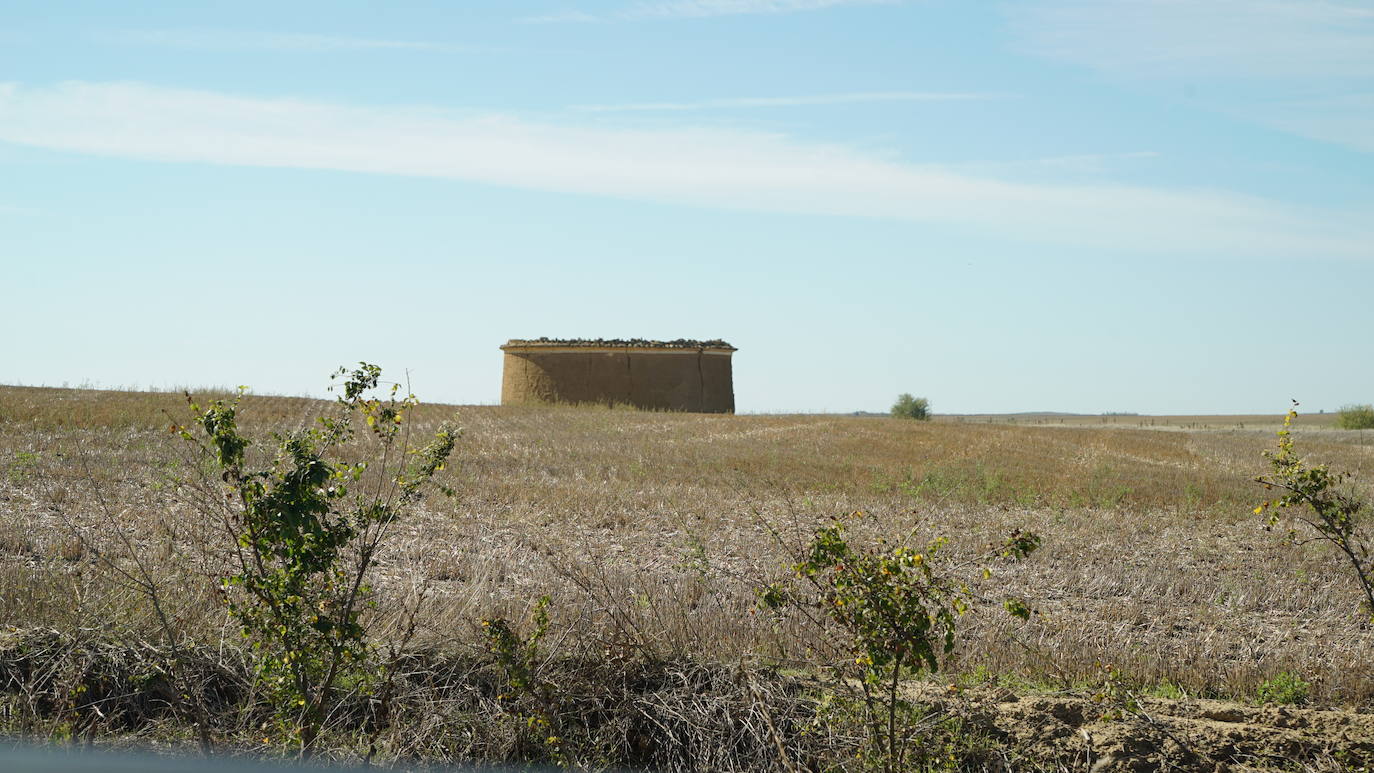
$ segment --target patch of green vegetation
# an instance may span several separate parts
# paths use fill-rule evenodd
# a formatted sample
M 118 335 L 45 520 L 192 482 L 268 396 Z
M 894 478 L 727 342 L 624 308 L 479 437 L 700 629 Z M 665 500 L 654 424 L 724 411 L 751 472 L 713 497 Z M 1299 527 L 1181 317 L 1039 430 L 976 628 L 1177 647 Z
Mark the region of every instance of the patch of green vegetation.
M 924 421 L 930 419 L 930 404 L 928 399 L 923 397 L 915 397 L 908 393 L 902 393 L 897 399 L 891 408 L 892 417 Z
M 1304 705 L 1308 702 L 1311 686 L 1298 675 L 1288 671 L 1280 671 L 1277 675 L 1262 683 L 1257 690 L 1257 699 L 1263 703 L 1273 703 L 1283 705 Z
M 972 670 L 961 673 L 955 680 L 956 685 L 963 688 L 990 687 L 1004 688 L 1018 695 L 1039 694 L 1058 690 L 1061 686 L 1048 679 L 1040 679 L 1015 672 L 996 672 L 981 664 Z
M 1171 700 L 1182 700 L 1189 697 L 1189 693 L 1177 684 L 1166 680 L 1150 688 L 1143 691 L 1144 694 L 1153 697 Z
M 886 749 L 870 744 L 856 750 L 853 759 L 859 770 L 886 771 L 898 769 L 929 773 L 984 769 L 995 759 L 1000 759 L 1003 743 L 961 716 L 942 713 L 934 707 L 918 702 L 898 700 L 894 714 L 898 726 L 906 729 L 902 741 L 904 746 L 899 768 Z M 863 700 L 838 692 L 823 692 L 818 697 L 816 710 L 808 732 L 832 736 L 863 728 L 869 720 Z M 850 769 L 846 763 L 840 769 Z
M 1347 471 L 1333 471 L 1326 465 L 1309 465 L 1295 449 L 1291 426 L 1297 415 L 1295 400 L 1279 432 L 1277 448 L 1263 453 L 1270 466 L 1270 474 L 1258 476 L 1255 481 L 1278 495 L 1260 503 L 1253 511 L 1256 515 L 1266 514 L 1269 527 L 1277 526 L 1285 518 L 1290 522 L 1289 537 L 1295 543 L 1311 541 L 1325 542 L 1345 557 L 1345 562 L 1363 593 L 1365 610 L 1374 620 L 1374 557 L 1368 548 L 1374 541 L 1367 517 L 1362 513 L 1367 503 L 1352 491 L 1349 484 L 1352 474 Z M 1298 537 L 1300 530 L 1310 536 Z
M 1069 505 L 1075 507 L 1096 507 L 1106 509 L 1119 507 L 1131 497 L 1132 489 L 1128 486 L 1115 482 L 1116 472 L 1110 465 L 1103 464 L 1095 468 L 1081 487 L 1070 494 Z
M 1354 429 L 1358 430 L 1369 429 L 1374 429 L 1374 405 L 1365 404 L 1363 405 L 1347 405 L 1340 408 L 1337 415 L 1336 426 L 1342 429 Z
M 199 478 L 186 482 L 187 491 L 204 492 L 193 506 L 208 520 L 217 520 L 236 550 L 235 573 L 221 580 L 229 610 L 253 648 L 253 663 L 260 686 L 276 710 L 278 724 L 307 761 L 314 753 L 322 730 L 343 699 L 361 683 L 381 674 L 364 611 L 375 602 L 367 579 L 393 523 L 411 512 L 431 486 L 452 493 L 433 481 L 454 449 L 458 432 L 443 424 L 427 447 L 413 448 L 405 423 L 418 400 L 412 395 L 398 399 L 399 383 L 380 390 L 381 368 L 362 362 L 357 370 L 340 369 L 335 375 L 343 379 L 334 412 L 319 417 L 316 425 L 256 441 L 272 448 L 265 464 L 246 452 L 255 441 L 241 431 L 238 416 L 245 387 L 235 397 L 199 406 L 187 395 L 192 422 L 176 429 L 201 469 Z M 374 442 L 370 459 L 355 461 L 343 457 L 340 448 L 359 435 Z M 371 466 L 380 484 L 368 485 L 363 476 Z
M 838 519 L 817 530 L 792 567 L 794 579 L 758 588 L 759 606 L 766 610 L 801 607 L 807 620 L 848 643 L 846 657 L 831 666 L 836 679 L 829 702 L 841 711 L 857 716 L 868 740 L 858 757 L 869 767 L 889 773 L 904 769 L 933 769 L 931 763 L 948 761 L 957 768 L 962 742 L 940 747 L 935 757 L 928 754 L 929 735 L 925 709 L 905 699 L 900 684 L 922 672 L 935 673 L 954 648 L 958 619 L 969 610 L 974 591 L 948 574 L 941 553 L 947 541 L 940 537 L 919 547 L 879 540 L 877 547 L 854 544 L 849 535 L 847 521 Z M 1039 535 L 1016 530 L 986 558 L 1022 559 L 1040 547 Z M 1025 621 L 1032 612 L 1022 600 L 1010 597 L 1003 602 L 1008 613 Z M 861 519 L 864 513 L 856 510 L 849 519 Z M 853 696 L 855 683 L 862 693 Z
M 8 477 L 11 483 L 18 484 L 31 477 L 34 473 L 40 457 L 38 453 L 32 452 L 16 452 L 8 470 Z
M 919 473 L 912 469 L 905 480 L 893 481 L 881 476 L 874 480 L 873 489 L 880 493 L 895 491 L 913 498 L 931 498 L 940 499 L 955 498 L 972 500 L 982 504 L 993 504 L 1012 502 L 1027 506 L 1042 501 L 1041 493 L 1031 488 L 1020 488 L 1002 472 L 978 462 L 971 465 L 935 465 Z

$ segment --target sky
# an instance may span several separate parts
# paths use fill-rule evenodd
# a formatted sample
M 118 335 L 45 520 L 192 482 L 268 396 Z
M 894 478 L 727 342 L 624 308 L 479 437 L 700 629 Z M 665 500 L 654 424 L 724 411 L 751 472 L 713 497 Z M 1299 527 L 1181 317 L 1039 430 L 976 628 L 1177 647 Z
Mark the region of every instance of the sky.
M 886 410 L 899 392 L 928 397 L 935 413 L 1005 412 L 1282 413 L 1294 398 L 1313 411 L 1374 399 L 1374 2 L 1230 0 L 636 0 L 89 2 L 7 0 L 0 16 L 0 383 L 145 389 L 245 385 L 260 393 L 321 395 L 335 367 L 374 361 L 428 402 L 498 403 L 503 343 L 509 338 L 722 338 L 734 344 L 735 397 L 740 412 Z

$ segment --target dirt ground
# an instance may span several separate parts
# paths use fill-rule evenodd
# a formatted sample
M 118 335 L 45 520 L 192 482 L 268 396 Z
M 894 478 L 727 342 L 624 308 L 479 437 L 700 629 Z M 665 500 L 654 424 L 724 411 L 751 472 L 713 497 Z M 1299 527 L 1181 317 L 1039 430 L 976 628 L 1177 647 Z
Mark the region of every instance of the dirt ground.
M 1195 770 L 1199 771 L 1298 770 L 1367 770 L 1374 762 L 1374 713 L 1343 710 L 1323 710 L 1268 704 L 1258 706 L 1218 700 L 1142 698 L 1127 700 L 1079 693 L 1019 695 L 1005 688 L 952 689 L 933 685 L 913 686 L 912 699 L 965 718 L 972 726 L 989 734 L 1014 753 L 1006 765 L 1011 768 L 1116 771 Z

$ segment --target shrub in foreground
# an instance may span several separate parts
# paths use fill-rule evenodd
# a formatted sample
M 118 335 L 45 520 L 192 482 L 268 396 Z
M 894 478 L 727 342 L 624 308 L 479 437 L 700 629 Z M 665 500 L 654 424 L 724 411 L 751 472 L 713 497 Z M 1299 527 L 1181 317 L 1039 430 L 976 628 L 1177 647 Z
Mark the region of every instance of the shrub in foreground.
M 1289 535 L 1293 542 L 1315 541 L 1328 543 L 1344 557 L 1364 595 L 1365 612 L 1374 620 L 1374 535 L 1370 532 L 1368 519 L 1362 512 L 1365 503 L 1349 489 L 1350 472 L 1333 472 L 1325 465 L 1309 465 L 1295 450 L 1291 427 L 1296 414 L 1296 400 L 1285 418 L 1276 449 L 1265 451 L 1264 456 L 1270 463 L 1270 473 L 1254 479 L 1268 490 L 1278 492 L 1278 496 L 1263 502 L 1254 509 L 1255 514 L 1267 514 L 1270 527 L 1277 525 L 1286 514 L 1290 520 Z
M 414 448 L 407 416 L 418 401 L 411 395 L 397 399 L 398 384 L 384 397 L 372 397 L 382 375 L 379 367 L 362 362 L 356 371 L 339 370 L 344 382 L 334 410 L 309 426 L 256 441 L 271 450 L 263 456 L 249 453 L 254 441 L 241 432 L 238 422 L 240 399 L 216 400 L 202 407 L 187 397 L 194 420 L 189 426 L 174 428 L 187 444 L 197 476 L 184 482 L 184 490 L 205 521 L 218 527 L 231 548 L 230 566 L 223 579 L 225 601 L 252 647 L 258 680 L 277 712 L 277 723 L 298 746 L 301 758 L 312 757 L 321 730 L 340 700 L 340 686 L 348 682 L 356 692 L 380 675 L 362 612 L 373 603 L 369 582 L 376 558 L 393 525 L 418 504 L 453 450 L 458 432 L 444 425 L 424 448 Z
M 793 579 L 760 588 L 760 606 L 775 610 L 790 606 L 834 640 L 844 642 L 842 657 L 824 668 L 837 678 L 830 691 L 837 705 L 853 708 L 867 732 L 866 761 L 873 767 L 891 773 L 932 761 L 911 758 L 925 744 L 918 729 L 927 716 L 923 708 L 901 697 L 901 682 L 922 672 L 936 673 L 955 645 L 958 620 L 977 598 L 969 586 L 956 578 L 958 571 L 938 555 L 946 541 L 941 537 L 922 546 L 888 545 L 884 539 L 876 548 L 858 546 L 849 538 L 846 521 L 838 519 L 817 530 L 792 569 Z M 1040 546 L 1039 536 L 1017 530 L 989 556 L 1022 559 Z M 1032 611 L 1021 599 L 1007 598 L 1003 604 L 1010 614 L 1025 621 Z M 855 684 L 861 692 L 857 699 L 846 699 Z M 861 518 L 864 513 L 855 511 L 849 518 Z

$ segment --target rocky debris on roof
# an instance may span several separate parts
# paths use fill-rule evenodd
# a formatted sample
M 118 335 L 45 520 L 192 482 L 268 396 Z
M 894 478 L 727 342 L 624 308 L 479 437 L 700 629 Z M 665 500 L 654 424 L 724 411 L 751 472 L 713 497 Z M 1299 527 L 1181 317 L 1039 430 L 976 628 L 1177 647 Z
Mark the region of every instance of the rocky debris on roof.
M 504 347 L 547 346 L 601 348 L 651 348 L 674 349 L 724 349 L 735 350 L 736 348 L 721 339 L 700 340 L 690 339 L 679 339 L 668 341 L 662 341 L 642 339 L 555 339 L 543 337 L 536 339 L 510 339 Z

